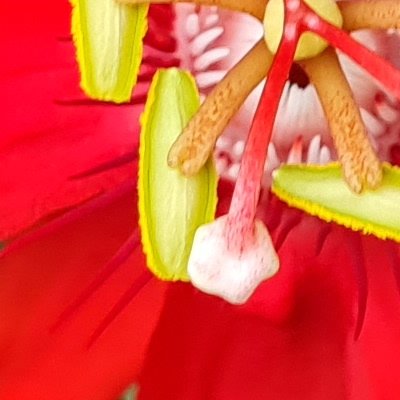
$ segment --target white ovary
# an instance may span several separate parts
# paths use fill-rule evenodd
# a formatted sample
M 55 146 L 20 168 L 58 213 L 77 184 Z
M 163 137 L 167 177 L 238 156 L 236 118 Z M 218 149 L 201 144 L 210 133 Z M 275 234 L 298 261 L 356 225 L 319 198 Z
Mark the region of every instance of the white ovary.
M 196 232 L 188 265 L 188 272 L 193 285 L 203 292 L 220 297 L 233 304 L 242 304 L 246 302 L 261 282 L 273 276 L 279 270 L 279 260 L 274 248 L 269 234 L 263 223 L 259 220 L 255 220 L 254 238 L 248 240 L 240 251 L 236 251 L 229 248 L 226 234 L 227 226 L 227 216 L 223 216 L 208 224 L 200 227 Z

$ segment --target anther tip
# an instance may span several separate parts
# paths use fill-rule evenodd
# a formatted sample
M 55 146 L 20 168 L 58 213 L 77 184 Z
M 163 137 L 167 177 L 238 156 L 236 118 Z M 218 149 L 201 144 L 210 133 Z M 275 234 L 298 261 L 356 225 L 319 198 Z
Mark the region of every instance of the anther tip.
M 179 164 L 179 158 L 173 148 L 171 148 L 167 158 L 167 163 L 170 168 L 178 168 Z
M 181 165 L 180 169 L 183 175 L 184 175 L 187 177 L 191 177 L 197 174 L 200 168 L 199 168 L 198 164 L 192 161 L 192 160 L 188 160 L 184 162 Z

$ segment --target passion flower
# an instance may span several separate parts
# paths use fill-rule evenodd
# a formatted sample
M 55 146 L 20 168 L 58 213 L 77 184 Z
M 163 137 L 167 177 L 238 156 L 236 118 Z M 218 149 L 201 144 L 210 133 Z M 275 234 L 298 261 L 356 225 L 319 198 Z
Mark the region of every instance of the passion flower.
M 42 215 L 42 227 L 8 245 L 2 255 L 1 304 L 5 322 L 1 328 L 2 352 L 0 398 L 30 399 L 34 396 L 43 399 L 112 399 L 133 381 L 139 382 L 141 399 L 251 399 L 280 398 L 312 399 L 399 398 L 398 365 L 399 358 L 398 295 L 390 266 L 398 277 L 399 249 L 393 242 L 363 235 L 333 224 L 329 224 L 285 205 L 273 196 L 264 196 L 257 214 L 267 225 L 281 261 L 281 272 L 262 284 L 244 306 L 233 306 L 220 299 L 200 293 L 187 283 L 164 284 L 145 271 L 137 225 L 135 182 L 129 174 L 136 170 L 135 163 L 119 168 L 136 155 L 131 151 L 118 158 L 124 148 L 112 133 L 117 125 L 129 137 L 136 138 L 136 132 L 129 133 L 131 119 L 119 113 L 127 108 L 100 105 L 83 97 L 57 100 L 66 134 L 61 136 L 56 124 L 50 133 L 42 134 L 49 116 L 54 116 L 54 103 L 40 103 L 44 117 L 34 130 L 26 132 L 26 119 L 13 119 L 8 95 L 3 124 L 9 129 L 3 138 L 10 143 L 12 134 L 18 133 L 30 145 L 33 136 L 44 140 L 27 154 L 39 153 L 42 170 L 57 164 L 60 158 L 49 143 L 57 143 L 64 151 L 66 140 L 76 137 L 74 151 L 61 153 L 70 177 L 46 175 L 40 179 L 40 197 L 26 186 L 26 171 L 32 169 L 31 158 L 20 152 L 30 146 L 11 146 L 1 154 L 7 165 L 1 179 L 3 191 L 11 204 L 9 172 L 20 166 L 10 185 L 26 195 L 17 210 L 35 210 L 39 200 L 47 206 L 32 218 L 18 222 L 25 227 Z M 353 202 L 359 199 L 340 179 L 340 170 L 336 165 L 319 170 L 294 167 L 281 169 L 277 174 L 275 188 L 289 185 L 289 198 L 319 209 L 322 195 L 318 192 L 321 174 L 333 192 L 337 189 Z M 90 147 L 79 129 L 83 127 L 96 136 L 93 123 L 95 104 L 112 120 L 101 131 L 111 161 L 96 167 L 106 156 L 100 151 L 86 160 Z M 327 161 L 328 148 L 316 137 L 306 152 L 303 137 L 292 141 L 289 162 Z M 49 333 L 49 328 L 68 302 L 97 274 L 102 263 L 106 267 L 80 299 L 92 298 L 69 319 Z M 39 3 L 24 4 L 44 19 L 36 21 L 30 12 L 24 23 L 36 23 L 46 31 L 51 23 L 59 30 L 57 5 L 38 7 Z M 172 49 L 174 44 L 167 35 L 159 35 L 161 28 L 170 27 L 174 11 L 155 7 L 155 13 L 162 17 L 149 37 L 159 47 Z M 376 98 L 374 102 L 379 120 L 377 131 L 387 124 L 395 128 L 397 110 L 389 99 Z M 17 90 L 9 91 L 21 93 L 32 80 L 44 86 L 50 82 L 53 53 L 44 51 L 39 63 L 47 66 L 40 79 L 30 77 Z M 366 317 L 361 337 L 354 343 L 354 304 L 355 282 L 359 291 L 359 315 Z M 79 206 L 73 205 L 89 196 L 84 189 L 94 178 L 105 195 Z M 384 167 L 383 183 L 378 190 L 368 193 L 385 203 L 378 193 L 389 191 L 384 178 L 396 176 L 396 171 Z M 230 195 L 225 181 L 220 184 L 220 213 L 226 213 Z M 78 198 L 66 198 L 58 192 L 59 182 L 69 186 L 73 182 Z M 68 109 L 65 104 L 81 110 L 80 124 L 70 126 Z M 3 233 L 20 212 L 14 212 L 2 221 Z M 30 31 L 14 29 L 13 33 L 33 37 L 36 45 L 42 42 Z M 36 100 L 41 91 L 37 90 L 25 97 L 23 106 Z M 7 3 L 21 22 L 20 4 Z M 16 51 L 22 64 L 28 61 L 25 52 Z M 51 210 L 63 215 L 50 224 Z M 73 50 L 67 36 L 62 38 L 65 49 Z M 374 217 L 373 210 L 364 208 L 360 214 Z M 363 319 L 358 317 L 355 332 L 359 335 Z M 78 165 L 74 162 L 76 153 L 86 162 Z M 130 233 L 130 240 L 112 255 Z M 113 307 L 115 298 L 123 292 L 122 300 Z M 305 183 L 304 191 L 292 184 Z M 70 213 L 58 207 L 71 206 Z M 163 289 L 169 290 L 164 304 Z M 128 177 L 129 184 L 118 187 Z M 166 64 L 175 62 L 160 57 Z M 233 149 L 240 154 L 240 144 Z M 382 160 L 388 155 L 378 152 Z M 352 267 L 358 275 L 354 281 Z M 287 103 L 285 110 L 294 111 Z M 104 317 L 104 309 L 112 312 Z M 118 266 L 119 271 L 109 279 Z
M 382 165 L 367 135 L 367 131 L 360 112 L 333 47 L 341 50 L 370 73 L 396 96 L 400 98 L 400 72 L 392 65 L 356 42 L 342 27 L 347 30 L 364 28 L 383 29 L 396 28 L 398 21 L 397 8 L 393 2 L 368 2 L 361 1 L 349 8 L 332 0 L 317 1 L 291 0 L 275 0 L 268 2 L 248 2 L 245 6 L 235 1 L 210 2 L 201 1 L 195 4 L 211 4 L 241 12 L 247 12 L 264 23 L 264 37 L 224 78 L 207 97 L 200 109 L 190 121 L 172 146 L 168 156 L 169 167 L 177 168 L 188 177 L 196 175 L 208 160 L 220 135 L 245 99 L 266 74 L 268 79 L 249 134 L 229 212 L 226 217 L 199 228 L 194 238 L 191 255 L 188 261 L 188 272 L 193 284 L 206 292 L 219 295 L 234 303 L 242 303 L 246 301 L 261 281 L 274 274 L 278 268 L 278 261 L 267 232 L 262 223 L 256 220 L 256 213 L 267 153 L 282 93 L 295 60 L 315 86 L 328 122 L 341 166 L 344 178 L 351 190 L 357 194 L 380 186 L 383 178 Z M 135 9 L 129 9 L 123 4 L 119 10 L 139 18 L 144 2 L 140 0 L 131 0 L 126 3 L 137 5 Z M 102 62 L 98 70 L 106 75 L 107 70 L 106 63 Z M 379 17 L 374 16 L 377 9 L 383 10 Z M 124 38 L 124 33 L 120 30 L 116 34 Z M 89 37 L 89 44 L 97 40 Z M 170 3 L 166 0 L 162 0 L 157 3 Z M 140 53 L 135 52 L 135 57 L 140 57 Z

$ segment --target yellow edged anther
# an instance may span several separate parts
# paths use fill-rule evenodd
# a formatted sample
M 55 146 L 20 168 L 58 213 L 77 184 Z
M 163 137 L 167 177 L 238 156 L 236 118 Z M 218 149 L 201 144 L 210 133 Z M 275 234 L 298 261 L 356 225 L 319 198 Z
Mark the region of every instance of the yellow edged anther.
M 325 221 L 339 224 L 351 229 L 375 236 L 382 239 L 390 239 L 400 243 L 400 214 L 398 210 L 400 202 L 400 168 L 383 163 L 383 178 L 382 183 L 378 189 L 365 191 L 361 196 L 351 191 L 342 179 L 340 165 L 335 163 L 325 166 L 287 165 L 280 168 L 274 173 L 274 180 L 271 191 L 279 198 L 290 206 L 300 209 Z
M 89 97 L 99 100 L 118 103 L 129 102 L 131 98 L 132 90 L 136 83 L 142 58 L 143 48 L 143 38 L 147 30 L 147 17 L 148 5 L 144 4 L 133 6 L 119 4 L 113 0 L 70 0 L 73 6 L 72 21 L 72 30 L 81 76 L 81 87 Z
M 187 265 L 195 233 L 198 227 L 213 220 L 217 201 L 217 175 L 211 158 L 197 174 L 189 179 L 178 172 L 167 167 L 167 155 L 170 147 L 188 121 L 198 109 L 200 100 L 194 79 L 188 72 L 172 68 L 167 70 L 159 70 L 153 79 L 141 121 L 142 127 L 141 133 L 138 190 L 139 194 L 139 210 L 141 233 L 144 251 L 147 257 L 147 266 L 160 279 L 172 281 L 181 280 L 188 282 Z
M 284 0 L 271 0 L 267 3 L 264 19 L 265 40 L 270 51 L 275 54 L 277 51 L 283 34 L 284 18 Z M 312 33 L 306 32 L 301 37 L 296 52 L 295 57 L 295 61 L 308 59 L 316 56 L 321 53 L 327 46 L 327 42 L 316 35 Z M 342 16 L 338 7 L 334 0 L 304 0 L 306 4 L 316 12 L 320 16 L 332 24 L 341 28 L 343 24 Z

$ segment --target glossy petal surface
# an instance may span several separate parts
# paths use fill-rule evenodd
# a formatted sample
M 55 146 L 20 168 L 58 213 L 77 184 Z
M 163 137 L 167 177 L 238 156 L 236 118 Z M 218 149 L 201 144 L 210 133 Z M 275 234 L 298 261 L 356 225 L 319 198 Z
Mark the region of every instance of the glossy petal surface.
M 29 399 L 54 400 L 90 399 L 103 400 L 115 399 L 134 380 L 141 366 L 150 336 L 158 319 L 165 286 L 162 282 L 153 280 L 148 283 L 95 342 L 88 348 L 89 339 L 118 298 L 145 270 L 144 258 L 139 248 L 132 255 L 71 319 L 54 331 L 49 330 L 62 312 L 93 279 L 101 268 L 113 255 L 130 234 L 137 218 L 134 190 L 130 190 L 117 198 L 106 207 L 101 207 L 81 218 L 58 228 L 54 231 L 20 247 L 0 260 L 0 312 L 6 322 L 0 326 L 0 399 Z
M 66 1 L 58 0 L 54 1 L 40 0 L 34 3 L 27 1 L 20 3 L 1 3 L 0 30 L 2 34 L 2 49 L 4 56 L 0 65 L 1 116 L 0 161 L 3 171 L 0 175 L 0 241 L 16 234 L 53 213 L 84 201 L 105 191 L 134 176 L 131 164 L 82 180 L 73 177 L 93 167 L 131 151 L 137 145 L 139 106 L 111 107 L 103 103 L 93 103 L 79 90 L 78 75 L 73 44 L 70 38 L 70 7 Z
M 399 337 L 398 296 L 391 269 L 391 254 L 399 255 L 399 248 L 391 242 L 361 235 L 334 224 L 329 224 L 295 210 L 272 198 L 268 225 L 282 261 L 281 270 L 275 277 L 262 284 L 248 303 L 243 306 L 232 306 L 221 300 L 201 293 L 187 285 L 177 283 L 170 286 L 162 316 L 152 340 L 150 349 L 140 381 L 141 389 L 139 400 L 197 400 L 208 399 L 229 400 L 277 398 L 303 400 L 374 400 L 381 398 L 395 400 L 400 393 L 400 386 L 396 375 L 397 367 L 388 372 L 384 365 L 389 358 L 393 366 L 397 365 L 396 357 L 400 355 Z M 358 341 L 354 341 L 354 332 L 358 311 L 357 306 L 358 280 L 356 270 L 363 265 L 369 278 L 369 292 L 364 326 Z

